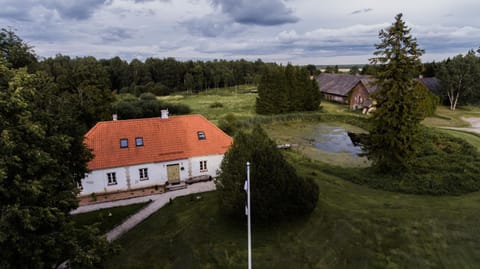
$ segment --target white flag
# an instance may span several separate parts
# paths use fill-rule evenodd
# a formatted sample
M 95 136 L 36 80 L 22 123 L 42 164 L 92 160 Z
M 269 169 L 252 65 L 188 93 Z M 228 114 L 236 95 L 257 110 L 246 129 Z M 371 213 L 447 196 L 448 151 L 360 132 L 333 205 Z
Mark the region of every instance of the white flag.
M 248 181 L 246 180 L 244 184 L 244 189 L 247 193 L 248 191 Z M 248 206 L 246 203 L 245 208 L 245 215 L 248 216 Z

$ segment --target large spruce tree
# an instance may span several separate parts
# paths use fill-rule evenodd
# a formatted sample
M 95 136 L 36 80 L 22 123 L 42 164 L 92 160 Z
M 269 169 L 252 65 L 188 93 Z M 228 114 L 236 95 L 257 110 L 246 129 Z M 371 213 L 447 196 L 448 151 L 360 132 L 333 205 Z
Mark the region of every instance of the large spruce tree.
M 239 132 L 235 138 L 234 143 L 226 154 L 221 165 L 221 172 L 217 182 L 221 200 L 220 204 L 224 212 L 237 218 L 245 216 L 245 205 L 246 197 L 244 189 L 244 184 L 246 177 L 245 165 L 248 160 L 251 164 L 251 200 L 253 221 L 269 222 L 289 218 L 310 213 L 315 207 L 318 200 L 318 186 L 310 179 L 306 179 L 298 176 L 295 170 L 283 157 L 274 143 L 258 125 L 251 133 Z
M 379 32 L 380 43 L 376 45 L 375 57 L 370 60 L 372 64 L 381 65 L 376 75 L 380 89 L 374 96 L 377 102 L 376 109 L 373 119 L 373 127 L 370 131 L 370 141 L 366 146 L 369 158 L 373 161 L 375 166 L 382 171 L 395 171 L 409 167 L 409 161 L 415 154 L 418 148 L 417 134 L 419 129 L 419 124 L 422 118 L 418 112 L 420 100 L 415 92 L 414 79 L 423 70 L 420 58 L 424 51 L 418 47 L 416 39 L 410 35 L 410 30 L 402 19 L 402 14 L 398 14 L 395 18 L 395 22 L 388 28 Z

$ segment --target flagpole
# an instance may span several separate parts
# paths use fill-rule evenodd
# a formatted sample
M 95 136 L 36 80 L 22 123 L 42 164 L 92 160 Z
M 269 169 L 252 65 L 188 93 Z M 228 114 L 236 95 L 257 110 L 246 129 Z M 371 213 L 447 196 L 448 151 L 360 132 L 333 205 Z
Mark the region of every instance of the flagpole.
M 251 247 L 251 213 L 250 194 L 250 162 L 246 162 L 247 174 L 247 208 L 248 234 L 248 269 L 251 269 L 252 267 Z

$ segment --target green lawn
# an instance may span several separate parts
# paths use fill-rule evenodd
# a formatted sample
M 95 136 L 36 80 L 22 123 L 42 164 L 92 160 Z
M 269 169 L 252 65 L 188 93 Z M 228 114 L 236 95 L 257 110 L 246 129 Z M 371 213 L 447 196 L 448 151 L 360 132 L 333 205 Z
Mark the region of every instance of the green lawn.
M 127 218 L 146 206 L 150 202 L 143 202 L 145 203 L 140 203 L 124 206 L 109 208 L 86 213 L 76 214 L 72 216 L 73 220 L 75 221 L 77 226 L 89 225 L 99 223 L 99 228 L 101 233 L 105 233 L 109 231 L 119 224 Z
M 320 172 L 325 164 L 306 159 L 295 153 L 291 153 L 287 156 L 302 174 L 315 178 L 320 188 L 320 200 L 311 217 L 287 223 L 275 224 L 270 227 L 253 227 L 253 265 L 257 268 L 478 268 L 480 264 L 480 215 L 480 193 L 451 197 L 415 196 L 375 190 L 354 184 L 338 177 Z M 117 241 L 124 248 L 119 255 L 112 257 L 105 263 L 106 268 L 246 268 L 246 223 L 234 223 L 221 216 L 218 211 L 218 198 L 216 192 L 201 194 L 202 199 L 180 198 L 175 200 L 173 204 L 163 208 Z
M 305 152 L 294 151 L 286 153 L 287 158 L 301 174 L 315 179 L 320 188 L 319 203 L 310 217 L 285 223 L 277 223 L 268 227 L 253 227 L 253 264 L 255 268 L 480 268 L 480 192 L 459 196 L 435 196 L 402 194 L 373 189 L 352 183 L 332 172 L 328 174 L 322 171 L 336 171 L 332 164 L 348 164 L 348 160 L 340 156 L 329 163 L 326 154 L 315 159 L 326 162 L 311 160 Z M 247 247 L 246 224 L 233 222 L 223 217 L 218 211 L 219 200 L 215 192 L 201 194 L 202 199 L 196 199 L 192 196 L 175 199 L 174 203 L 161 209 L 118 240 L 123 249 L 119 254 L 110 258 L 105 264 L 105 268 L 245 268 L 247 264 Z M 199 113 L 216 122 L 227 113 L 233 113 L 241 119 L 254 117 L 254 101 L 256 96 L 246 89 L 242 91 L 227 90 L 215 90 L 195 96 L 182 95 L 167 97 L 168 101 L 188 104 L 195 113 Z M 467 107 L 453 112 L 444 107 L 439 107 L 436 117 L 425 119 L 424 124 L 428 126 L 464 127 L 468 125 L 460 119 L 466 116 L 476 116 L 480 109 Z M 290 136 L 308 124 L 292 121 L 264 125 L 268 133 L 278 141 L 292 141 Z M 323 111 L 334 114 L 329 120 L 352 130 L 358 127 L 346 124 L 336 116 L 360 116 L 355 112 L 349 112 L 346 106 L 322 101 Z M 444 131 L 465 139 L 480 149 L 480 136 L 451 130 Z M 224 107 L 216 108 L 209 107 L 214 102 L 221 102 Z
M 173 103 L 179 103 L 187 105 L 192 109 L 192 113 L 196 114 L 200 114 L 215 123 L 227 114 L 230 113 L 234 114 L 237 118 L 242 119 L 253 117 L 255 114 L 255 102 L 257 94 L 251 92 L 256 90 L 255 86 L 242 85 L 237 87 L 217 89 L 210 89 L 197 94 L 187 94 L 187 93 L 170 96 L 160 97 L 160 99 Z M 213 103 L 218 103 L 222 104 L 222 107 L 211 107 Z

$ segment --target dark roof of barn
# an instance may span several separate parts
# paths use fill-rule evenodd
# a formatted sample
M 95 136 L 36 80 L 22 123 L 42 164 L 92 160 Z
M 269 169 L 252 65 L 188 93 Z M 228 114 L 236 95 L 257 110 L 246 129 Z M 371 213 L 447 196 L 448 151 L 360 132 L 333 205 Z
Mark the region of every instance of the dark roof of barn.
M 317 81 L 319 85 L 321 92 L 343 96 L 347 96 L 351 89 L 357 85 L 360 81 L 365 87 L 370 94 L 376 91 L 377 87 L 374 83 L 375 79 L 369 76 L 360 75 L 338 74 L 322 73 L 317 77 Z
M 440 94 L 440 80 L 434 77 L 426 77 L 424 78 L 419 78 L 419 79 L 431 92 L 436 94 Z

